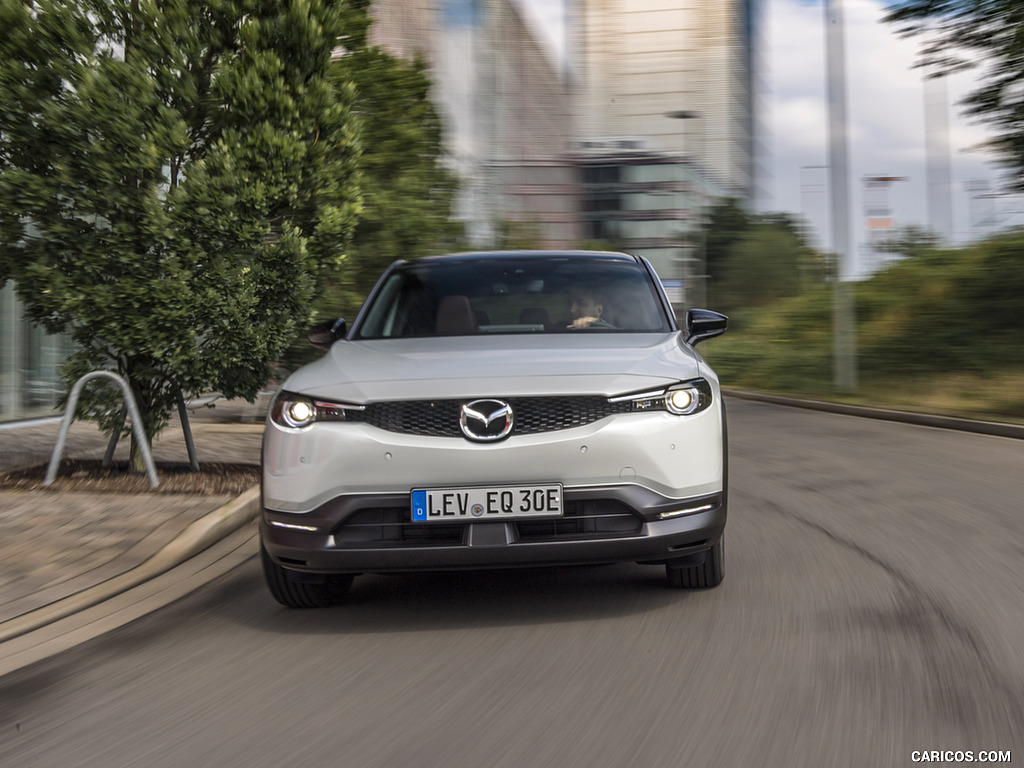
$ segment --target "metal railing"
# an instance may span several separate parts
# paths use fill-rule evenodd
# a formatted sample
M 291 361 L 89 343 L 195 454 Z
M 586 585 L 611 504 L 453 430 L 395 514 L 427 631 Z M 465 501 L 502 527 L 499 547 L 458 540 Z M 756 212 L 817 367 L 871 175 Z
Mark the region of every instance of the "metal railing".
M 155 488 L 159 483 L 154 463 L 145 433 L 137 404 L 129 385 L 123 378 L 110 371 L 93 371 L 79 378 L 70 391 L 58 436 L 43 485 L 48 487 L 55 479 L 63 453 L 69 429 L 74 417 L 76 407 L 83 386 L 91 380 L 98 378 L 106 378 L 116 383 L 121 390 L 127 409 L 127 414 L 131 419 L 133 434 L 143 459 L 151 486 Z M 113 452 L 120 429 L 115 432 L 108 449 L 105 464 Z M 187 433 L 187 441 L 190 446 L 190 456 L 195 464 L 194 450 L 191 446 L 191 437 Z M 182 402 L 179 407 L 184 407 Z

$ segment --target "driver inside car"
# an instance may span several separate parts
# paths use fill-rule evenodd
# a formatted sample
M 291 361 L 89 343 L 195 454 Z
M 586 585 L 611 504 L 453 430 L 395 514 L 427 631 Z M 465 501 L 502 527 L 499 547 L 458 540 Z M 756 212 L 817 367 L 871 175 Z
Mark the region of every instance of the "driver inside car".
M 602 318 L 604 311 L 604 301 L 596 289 L 588 286 L 574 286 L 569 293 L 569 313 L 571 320 L 567 328 L 572 329 L 595 328 L 612 328 L 611 324 Z

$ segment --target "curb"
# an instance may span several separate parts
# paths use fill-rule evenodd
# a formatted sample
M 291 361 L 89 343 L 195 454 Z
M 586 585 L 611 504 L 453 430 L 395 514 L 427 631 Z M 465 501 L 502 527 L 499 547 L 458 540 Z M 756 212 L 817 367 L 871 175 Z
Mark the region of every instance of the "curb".
M 254 486 L 226 504 L 192 524 L 148 560 L 132 569 L 90 588 L 9 620 L 0 625 L 0 643 L 16 638 L 108 600 L 164 573 L 208 548 L 257 517 L 260 505 L 260 486 Z
M 968 419 L 913 412 L 883 409 L 776 395 L 772 395 L 736 390 L 722 389 L 724 395 L 742 399 L 840 414 L 945 429 L 1018 439 L 1024 439 L 1024 425 Z

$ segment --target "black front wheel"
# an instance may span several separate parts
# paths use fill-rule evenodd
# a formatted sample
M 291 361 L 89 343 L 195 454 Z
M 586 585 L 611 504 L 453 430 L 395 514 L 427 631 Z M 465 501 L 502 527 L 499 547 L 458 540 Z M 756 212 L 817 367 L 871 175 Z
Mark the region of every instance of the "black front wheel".
M 271 594 L 278 603 L 290 608 L 306 609 L 331 607 L 342 599 L 355 578 L 351 575 L 330 575 L 321 583 L 306 581 L 302 575 L 289 571 L 275 563 L 261 545 L 261 559 L 266 583 Z
M 666 565 L 666 572 L 668 584 L 673 588 L 692 589 L 712 588 L 718 586 L 724 578 L 724 533 L 707 553 L 703 563 L 694 566 L 682 567 L 677 567 L 670 564 Z

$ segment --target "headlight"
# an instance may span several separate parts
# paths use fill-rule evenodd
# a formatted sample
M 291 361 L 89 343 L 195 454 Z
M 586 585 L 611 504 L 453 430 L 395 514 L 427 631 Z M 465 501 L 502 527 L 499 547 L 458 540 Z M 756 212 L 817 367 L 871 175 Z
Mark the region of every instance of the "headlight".
M 663 390 L 625 395 L 608 399 L 610 403 L 629 403 L 632 411 L 666 411 L 678 415 L 690 415 L 703 411 L 712 404 L 712 391 L 709 382 L 703 379 L 695 379 Z
M 355 405 L 323 400 L 289 392 L 281 392 L 274 401 L 271 410 L 271 420 L 280 426 L 299 429 L 307 427 L 316 422 L 331 421 L 360 421 L 365 406 Z
M 695 389 L 687 388 L 672 391 L 668 393 L 665 399 L 666 407 L 670 412 L 681 415 L 692 413 L 695 409 L 699 402 L 699 394 Z

